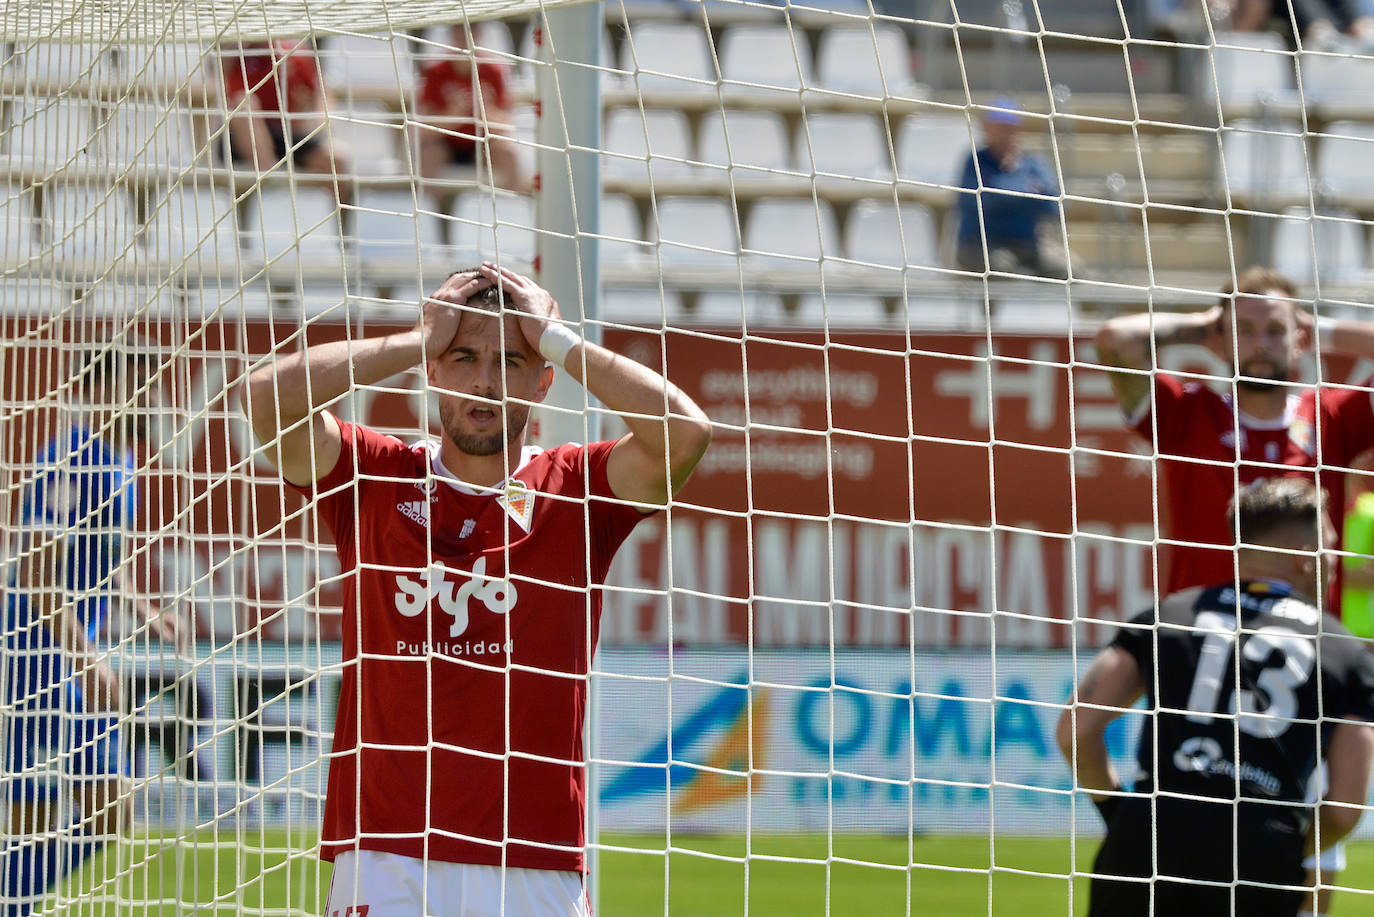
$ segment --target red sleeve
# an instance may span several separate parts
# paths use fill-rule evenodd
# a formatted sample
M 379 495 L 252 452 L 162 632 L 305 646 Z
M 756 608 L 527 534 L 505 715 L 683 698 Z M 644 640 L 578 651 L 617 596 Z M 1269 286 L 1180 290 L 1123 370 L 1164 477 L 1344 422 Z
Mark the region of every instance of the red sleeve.
M 1177 452 L 1183 436 L 1190 392 L 1195 391 L 1193 386 L 1186 387 L 1172 376 L 1164 373 L 1156 373 L 1153 377 L 1152 393 L 1143 406 L 1143 412 L 1137 417 L 1128 418 L 1131 428 L 1143 438 L 1154 443 L 1158 449 Z
M 614 495 L 607 474 L 608 459 L 617 441 L 594 442 L 584 447 L 567 447 L 573 452 L 567 458 L 574 467 L 580 466 L 586 485 L 588 497 L 587 509 L 592 540 L 593 565 L 598 581 L 603 579 L 617 550 L 631 531 L 646 515 L 634 506 L 625 503 Z
M 247 63 L 244 57 L 236 55 L 229 55 L 222 58 L 221 66 L 224 90 L 224 98 L 226 102 L 233 102 L 238 96 L 247 94 L 247 78 L 246 67 Z
M 328 524 L 335 537 L 336 544 L 344 543 L 351 536 L 356 515 L 355 493 L 359 475 L 395 473 L 397 455 L 409 453 L 407 447 L 398 440 L 352 423 L 337 421 L 341 438 L 340 454 L 333 468 L 312 485 L 300 486 L 287 481 L 288 486 L 313 500 L 317 515 Z
M 1358 455 L 1374 447 L 1374 403 L 1370 402 L 1374 395 L 1369 386 L 1374 385 L 1374 379 L 1364 381 L 1359 389 L 1341 389 L 1321 388 L 1321 396 L 1324 412 L 1329 412 L 1326 419 L 1337 424 L 1337 439 L 1342 444 L 1343 454 L 1338 456 L 1322 456 L 1323 464 L 1349 466 Z

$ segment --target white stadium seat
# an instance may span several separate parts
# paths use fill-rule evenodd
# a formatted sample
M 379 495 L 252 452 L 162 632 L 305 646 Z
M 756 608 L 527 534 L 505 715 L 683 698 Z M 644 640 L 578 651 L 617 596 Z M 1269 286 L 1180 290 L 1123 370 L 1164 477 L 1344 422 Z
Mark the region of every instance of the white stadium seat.
M 340 35 L 327 37 L 319 54 L 325 82 L 339 97 L 348 98 L 353 88 L 401 93 L 408 93 L 416 84 L 416 72 L 412 41 L 408 36 L 372 35 Z
M 1299 55 L 1302 80 L 1302 97 L 1308 103 L 1364 103 L 1368 98 L 1370 87 L 1374 85 L 1374 57 L 1345 53 L 1338 55 L 1310 53 Z
M 356 236 L 356 247 L 363 269 L 389 267 L 402 270 L 418 265 L 417 252 L 426 247 L 442 244 L 442 226 L 433 201 L 422 192 L 417 196 L 408 189 L 374 189 L 361 190 L 353 214 L 353 230 Z
M 821 33 L 817 58 L 817 85 L 821 88 L 877 98 L 908 95 L 915 83 L 912 75 L 911 53 L 906 36 L 898 25 L 888 22 L 873 22 L 872 29 L 867 25 L 828 27 Z
M 896 140 L 898 175 L 900 180 L 948 185 L 956 182 L 965 163 L 974 148 L 969 129 L 969 123 L 963 115 L 920 114 L 909 116 L 902 121 Z
M 1307 197 L 1309 184 L 1306 146 L 1299 125 L 1290 122 L 1264 123 L 1242 119 L 1232 122 L 1222 135 L 1222 146 L 1227 186 L 1235 194 L 1270 194 Z
M 723 270 L 735 264 L 739 237 L 735 213 L 729 199 L 717 197 L 666 196 L 658 198 L 654 237 L 659 244 L 658 252 L 663 264 L 715 266 Z
M 628 288 L 606 287 L 602 292 L 598 320 L 613 323 L 661 326 L 665 323 L 680 324 L 683 311 L 680 295 L 672 290 L 664 290 L 661 295 L 659 289 L 642 287 Z
M 1281 97 L 1291 93 L 1295 85 L 1293 58 L 1282 37 L 1270 32 L 1218 32 L 1215 45 L 1211 49 L 1212 68 L 1204 67 L 1201 74 L 1203 95 L 1207 99 L 1219 99 L 1223 103 L 1251 103 L 1262 97 Z
M 227 189 L 189 184 L 174 187 L 150 200 L 150 211 L 145 239 L 150 258 L 177 266 L 187 260 L 192 267 L 208 269 L 233 265 L 237 259 L 238 243 L 238 227 L 232 193 Z
M 642 178 L 680 176 L 688 174 L 692 147 L 690 129 L 685 113 L 678 110 L 657 109 L 619 108 L 607 113 L 603 141 L 603 168 L 608 175 Z
M 712 290 L 702 292 L 697 299 L 696 307 L 691 316 L 691 323 L 719 327 L 740 327 L 744 321 L 751 330 L 757 327 L 779 327 L 790 323 L 780 295 L 776 293 L 755 291 L 746 291 L 742 294 L 737 290 Z
M 1308 290 L 1319 283 L 1327 285 L 1357 282 L 1364 279 L 1366 260 L 1364 229 L 1352 213 L 1325 214 L 1310 218 L 1307 208 L 1293 207 L 1287 209 L 1275 228 L 1273 239 L 1272 266 Z
M 902 202 L 899 207 L 888 200 L 870 200 L 858 203 L 851 209 L 846 223 L 844 250 L 846 258 L 852 261 L 892 268 L 904 268 L 908 266 L 938 267 L 940 263 L 938 251 L 939 239 L 935 216 L 927 206 L 912 202 Z
M 784 170 L 793 169 L 791 147 L 782 117 L 777 111 L 727 110 L 710 111 L 703 115 L 698 134 L 699 160 L 704 163 L 737 169 Z
M 828 292 L 823 296 L 819 294 L 808 294 L 800 297 L 795 318 L 796 323 L 805 328 L 880 328 L 896 325 L 880 298 L 870 295 L 851 293 Z
M 628 195 L 618 194 L 603 195 L 600 204 L 600 246 L 602 263 L 633 264 L 641 262 L 648 257 L 650 250 L 645 240 L 643 226 L 638 207 L 634 199 Z
M 369 174 L 395 174 L 402 171 L 402 160 L 406 153 L 406 141 L 402 124 L 397 116 L 393 116 L 386 107 L 378 103 L 358 102 L 347 110 L 332 112 L 328 122 L 331 142 L 344 145 L 356 169 L 364 169 Z
M 98 129 L 103 151 L 116 164 L 138 163 L 147 166 L 160 166 L 180 169 L 193 164 L 197 154 L 190 113 L 182 108 L 130 101 L 124 101 L 105 110 L 97 110 L 97 118 L 103 120 Z
M 1326 126 L 1322 136 L 1317 142 L 1317 176 L 1328 190 L 1339 197 L 1346 195 L 1366 196 L 1374 195 L 1374 169 L 1370 169 L 1370 161 L 1374 154 L 1374 125 L 1351 121 L 1337 121 Z
M 892 158 L 887 135 L 880 117 L 871 114 L 851 112 L 820 112 L 807 115 L 798 125 L 795 144 L 795 159 L 802 171 L 860 178 L 892 178 Z
M 746 255 L 753 265 L 776 269 L 806 270 L 810 261 L 819 266 L 821 257 L 837 258 L 840 253 L 837 224 L 832 205 L 825 198 L 815 202 L 810 198 L 772 198 L 756 201 L 749 215 L 744 240 Z
M 36 226 L 33 219 L 32 192 L 15 183 L 0 184 L 0 267 L 21 263 L 27 260 L 33 253 Z
M 9 104 L 7 151 L 12 164 L 27 163 L 46 169 L 61 164 L 82 161 L 92 140 L 91 105 L 87 100 L 29 97 Z
M 337 204 L 331 188 L 299 186 L 295 188 L 261 188 L 252 203 L 247 219 L 246 248 L 270 264 L 269 270 L 289 276 L 301 271 L 317 274 L 341 269 L 343 262 L 342 241 L 340 237 Z
M 74 182 L 54 185 L 48 190 L 45 211 L 52 246 L 63 257 L 106 263 L 122 256 L 134 246 L 135 226 L 132 203 L 125 186 L 105 183 Z
M 619 68 L 645 92 L 714 91 L 717 77 L 708 34 L 699 23 L 664 21 L 633 22 L 622 45 Z
M 812 68 L 810 51 L 804 35 L 782 24 L 760 24 L 756 25 L 735 25 L 726 29 L 719 45 L 719 55 L 722 78 L 727 81 L 752 86 L 795 90 L 812 83 Z
M 454 206 L 453 242 L 462 254 L 471 253 L 479 259 L 498 261 L 517 270 L 533 263 L 536 246 L 533 200 L 527 196 L 498 191 L 478 190 L 460 194 Z

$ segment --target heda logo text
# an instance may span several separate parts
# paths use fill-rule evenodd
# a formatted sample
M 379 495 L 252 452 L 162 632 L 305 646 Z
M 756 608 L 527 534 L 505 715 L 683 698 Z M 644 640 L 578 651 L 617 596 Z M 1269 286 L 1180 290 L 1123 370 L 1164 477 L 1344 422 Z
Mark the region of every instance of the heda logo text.
M 395 595 L 396 611 L 407 617 L 419 616 L 436 597 L 440 608 L 454 619 L 449 631 L 449 637 L 458 637 L 466 631 L 469 621 L 469 599 L 478 599 L 493 613 L 505 614 L 514 607 L 518 599 L 516 586 L 508 580 L 486 576 L 486 557 L 480 557 L 473 566 L 470 577 L 464 578 L 463 573 L 437 565 L 414 576 L 396 575 L 398 591 Z

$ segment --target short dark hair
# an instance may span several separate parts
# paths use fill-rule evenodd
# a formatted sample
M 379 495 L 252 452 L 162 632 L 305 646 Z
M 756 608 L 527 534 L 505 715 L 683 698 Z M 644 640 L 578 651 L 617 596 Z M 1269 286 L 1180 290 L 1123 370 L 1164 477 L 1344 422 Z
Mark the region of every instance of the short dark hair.
M 1309 534 L 1314 544 L 1321 524 L 1322 492 L 1313 481 L 1304 477 L 1279 477 L 1263 479 L 1241 489 L 1228 508 L 1228 522 L 1238 534 L 1242 545 L 1271 545 L 1284 539 L 1278 537 L 1283 530 L 1299 530 Z
M 1237 295 L 1264 295 L 1276 290 L 1289 300 L 1295 300 L 1297 296 L 1297 287 L 1287 276 L 1271 268 L 1259 265 L 1252 265 L 1239 273 L 1233 281 L 1229 281 L 1220 289 L 1220 302 L 1223 307 L 1229 307 Z
M 499 286 L 495 284 L 478 292 L 467 300 L 467 305 L 490 312 L 499 313 L 505 310 L 504 298 Z M 450 276 L 455 276 L 462 274 L 480 273 L 477 268 L 473 267 L 453 272 Z

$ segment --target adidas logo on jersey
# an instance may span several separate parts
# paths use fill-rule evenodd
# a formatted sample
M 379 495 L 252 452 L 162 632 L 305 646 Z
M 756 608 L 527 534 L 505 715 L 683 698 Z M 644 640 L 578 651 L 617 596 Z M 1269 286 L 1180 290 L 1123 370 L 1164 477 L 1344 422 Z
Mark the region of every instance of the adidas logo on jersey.
M 419 525 L 426 528 L 428 527 L 429 523 L 427 512 L 427 503 L 419 501 L 397 503 L 397 509 L 400 513 Z

